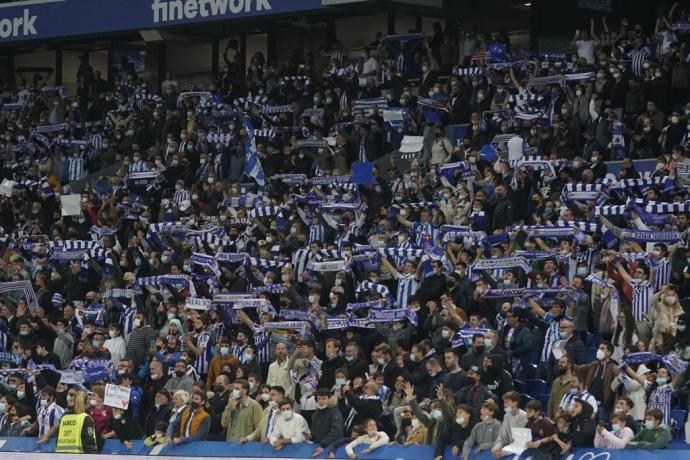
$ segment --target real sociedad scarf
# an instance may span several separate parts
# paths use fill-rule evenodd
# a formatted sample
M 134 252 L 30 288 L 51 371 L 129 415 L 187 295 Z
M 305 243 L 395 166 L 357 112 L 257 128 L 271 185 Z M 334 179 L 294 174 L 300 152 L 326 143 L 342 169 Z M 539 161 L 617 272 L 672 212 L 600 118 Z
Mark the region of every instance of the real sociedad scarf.
M 414 326 L 418 325 L 416 313 L 412 309 L 406 308 L 401 309 L 389 310 L 379 309 L 381 310 L 371 309 L 366 319 L 371 322 L 382 322 L 387 323 L 397 321 L 409 320 Z
M 538 226 L 537 226 L 516 226 L 511 229 L 518 231 L 523 231 L 527 232 L 529 237 L 534 238 L 538 237 L 543 238 L 562 238 L 571 237 L 575 234 L 573 228 L 567 227 Z
M 286 287 L 281 284 L 272 284 L 268 285 L 265 285 L 252 287 L 251 292 L 255 294 L 265 293 L 266 292 L 272 294 L 279 294 L 289 291 Z
M 114 288 L 110 288 L 105 291 L 104 297 L 109 298 L 130 298 L 134 295 L 134 290 L 130 289 Z
M 461 329 L 456 332 L 451 341 L 451 347 L 454 348 L 464 345 L 475 335 L 481 335 L 485 336 L 490 330 L 486 328 L 471 328 L 467 327 Z
M 472 265 L 472 271 L 486 271 L 509 268 L 521 268 L 527 272 L 531 271 L 530 267 L 525 258 L 521 257 L 499 257 L 501 258 L 481 259 L 473 264 Z
M 263 324 L 262 327 L 266 330 L 294 330 L 298 331 L 302 334 L 306 334 L 308 331 L 308 327 L 309 323 L 305 321 L 281 321 L 279 322 L 268 322 Z
M 355 290 L 356 295 L 362 294 L 361 293 L 366 290 L 373 291 L 377 293 L 384 298 L 391 298 L 390 292 L 386 286 L 381 284 L 376 283 L 369 281 L 364 281 L 357 286 Z
M 345 271 L 349 268 L 349 264 L 344 260 L 337 260 L 335 261 L 316 262 L 312 261 L 307 264 L 307 269 L 319 272 L 332 272 Z
M 386 304 L 382 304 L 381 302 L 377 301 L 368 301 L 370 302 L 348 303 L 346 307 L 346 313 L 350 313 L 353 311 L 364 309 L 381 309 L 385 308 Z
M 537 289 L 517 288 L 511 289 L 490 289 L 484 290 L 481 294 L 481 298 L 493 298 L 512 297 L 535 296 L 542 294 L 551 294 L 555 293 L 560 294 L 568 293 L 572 291 L 572 289 L 564 288 L 541 288 Z

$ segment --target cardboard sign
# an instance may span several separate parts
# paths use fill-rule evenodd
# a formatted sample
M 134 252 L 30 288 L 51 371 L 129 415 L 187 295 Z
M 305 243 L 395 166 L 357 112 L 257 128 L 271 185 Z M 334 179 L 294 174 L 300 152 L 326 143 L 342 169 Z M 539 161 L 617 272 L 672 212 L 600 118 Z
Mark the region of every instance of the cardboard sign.
M 126 410 L 129 404 L 131 388 L 121 386 L 112 384 L 106 384 L 104 399 L 104 405 L 121 409 Z

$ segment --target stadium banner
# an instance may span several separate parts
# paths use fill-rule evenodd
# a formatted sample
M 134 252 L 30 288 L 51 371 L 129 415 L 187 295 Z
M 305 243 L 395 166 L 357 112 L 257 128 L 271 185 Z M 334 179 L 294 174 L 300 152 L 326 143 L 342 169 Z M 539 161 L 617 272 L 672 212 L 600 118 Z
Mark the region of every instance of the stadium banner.
M 321 0 L 116 0 L 29 0 L 0 4 L 0 44 L 18 41 L 104 33 L 152 29 L 170 26 L 254 17 L 314 10 L 322 8 Z
M 314 444 L 306 443 L 290 445 L 278 452 L 270 444 L 252 442 L 241 444 L 236 442 L 202 441 L 157 449 L 145 446 L 143 440 L 132 440 L 133 448 L 129 449 L 116 439 L 107 439 L 101 453 L 91 457 L 103 460 L 121 460 L 125 458 L 132 460 L 163 460 L 185 458 L 214 457 L 226 460 L 248 460 L 260 458 L 293 459 L 305 460 L 313 458 Z M 44 443 L 38 444 L 34 437 L 9 437 L 0 439 L 0 452 L 9 460 L 74 460 L 75 454 L 55 454 L 55 437 Z M 366 458 L 380 460 L 433 458 L 435 447 L 428 445 L 413 445 L 405 447 L 400 445 L 386 445 L 366 455 Z M 570 451 L 561 457 L 562 460 L 627 460 L 633 451 L 629 449 L 596 449 L 582 448 Z M 644 450 L 644 460 L 675 460 L 686 457 L 687 449 L 685 442 L 675 441 L 665 450 Z M 527 449 L 520 455 L 504 457 L 513 460 L 527 460 L 535 457 L 536 449 Z M 468 460 L 494 460 L 490 450 L 477 454 L 473 451 Z M 450 445 L 443 454 L 443 460 L 457 460 L 458 456 L 452 456 Z M 335 453 L 336 458 L 347 458 L 343 445 Z M 366 446 L 362 444 L 354 449 L 358 455 Z M 325 454 L 318 457 L 325 458 Z

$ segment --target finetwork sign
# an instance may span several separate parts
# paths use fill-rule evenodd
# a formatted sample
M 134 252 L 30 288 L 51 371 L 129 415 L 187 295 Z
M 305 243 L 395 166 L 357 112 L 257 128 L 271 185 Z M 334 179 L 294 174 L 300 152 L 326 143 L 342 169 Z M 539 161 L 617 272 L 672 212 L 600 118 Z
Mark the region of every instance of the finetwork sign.
M 153 12 L 153 22 L 156 23 L 204 18 L 216 18 L 219 16 L 229 15 L 249 14 L 273 10 L 269 0 L 154 0 L 151 8 Z
M 21 37 L 35 35 L 39 34 L 38 33 L 35 27 L 36 15 L 31 15 L 29 9 L 24 9 L 22 16 L 0 19 L 0 38 Z

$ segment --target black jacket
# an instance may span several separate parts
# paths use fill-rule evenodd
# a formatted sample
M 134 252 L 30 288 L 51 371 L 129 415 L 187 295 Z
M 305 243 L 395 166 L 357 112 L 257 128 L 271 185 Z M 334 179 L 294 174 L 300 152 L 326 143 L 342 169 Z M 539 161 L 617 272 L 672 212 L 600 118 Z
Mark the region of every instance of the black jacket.
M 322 375 L 318 383 L 318 388 L 332 388 L 335 383 L 335 374 L 336 370 L 345 367 L 347 362 L 343 356 L 338 356 L 332 359 L 326 358 L 322 363 L 321 369 Z
M 369 372 L 368 364 L 364 359 L 357 358 L 351 362 L 346 362 L 345 368 L 347 369 L 349 378 L 352 379 L 358 376 L 365 377 L 365 374 Z
M 343 436 L 344 428 L 344 420 L 340 411 L 334 407 L 327 407 L 326 409 L 320 410 L 316 410 L 313 414 L 311 420 L 311 432 L 313 442 L 318 443 L 321 447 L 325 448 L 332 443 Z
M 356 409 L 356 414 L 350 424 L 344 427 L 347 434 L 351 433 L 352 427 L 358 424 L 362 424 L 366 419 L 373 418 L 377 420 L 379 419 L 382 413 L 383 409 L 382 401 L 378 398 L 360 398 L 353 390 L 348 390 L 344 395 L 349 407 Z
M 118 420 L 113 419 L 113 428 L 118 438 L 122 442 L 142 438 L 141 430 L 133 418 L 129 411 L 126 411 L 120 419 Z
M 589 404 L 582 404 L 582 413 L 572 420 L 572 444 L 574 448 L 583 447 L 593 447 L 593 443 L 595 435 L 595 423 L 591 417 L 593 409 Z
M 167 423 L 171 416 L 172 408 L 169 404 L 158 408 L 153 406 L 146 416 L 144 427 L 144 432 L 145 436 L 151 436 L 155 431 L 155 427 L 158 422 L 163 422 Z

